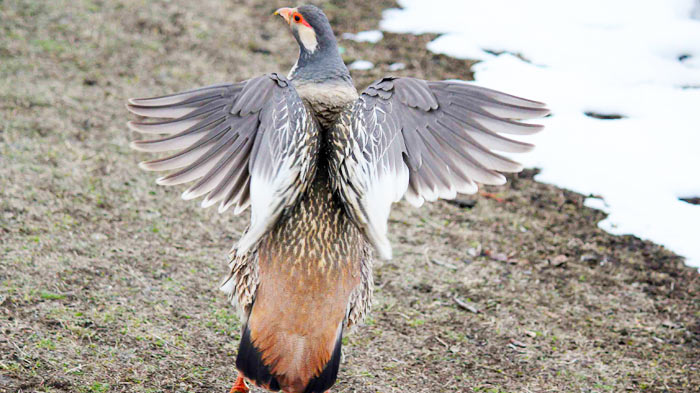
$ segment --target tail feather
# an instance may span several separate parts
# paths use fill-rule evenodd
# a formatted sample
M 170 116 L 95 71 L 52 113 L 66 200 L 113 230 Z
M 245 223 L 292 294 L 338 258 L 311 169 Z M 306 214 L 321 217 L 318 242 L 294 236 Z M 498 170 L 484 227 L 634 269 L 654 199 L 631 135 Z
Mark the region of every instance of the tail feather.
M 262 354 L 255 347 L 252 342 L 248 326 L 246 326 L 242 335 L 236 360 L 236 368 L 249 380 L 260 386 L 264 387 L 272 391 L 280 391 L 280 385 L 278 381 L 271 373 L 269 368 L 262 360 Z
M 325 366 L 321 374 L 310 380 L 304 392 L 305 393 L 324 393 L 334 384 L 337 378 L 341 357 L 342 335 L 342 329 L 336 340 L 336 343 L 331 358 Z
M 245 377 L 257 386 L 263 387 L 271 391 L 279 391 L 281 388 L 280 380 L 284 380 L 284 376 L 277 376 L 272 373 L 269 366 L 264 363 L 262 359 L 262 353 L 256 348 L 251 339 L 251 334 L 247 325 L 243 331 L 236 360 L 236 367 Z M 310 379 L 302 393 L 323 393 L 330 389 L 335 382 L 337 378 L 341 358 L 342 336 L 342 328 L 337 337 L 333 352 L 330 358 L 319 375 Z

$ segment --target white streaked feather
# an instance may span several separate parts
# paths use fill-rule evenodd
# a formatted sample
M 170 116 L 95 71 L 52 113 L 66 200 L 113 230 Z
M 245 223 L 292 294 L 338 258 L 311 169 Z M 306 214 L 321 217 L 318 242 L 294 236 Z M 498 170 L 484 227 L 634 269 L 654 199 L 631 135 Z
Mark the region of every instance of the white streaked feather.
M 474 129 L 468 129 L 464 131 L 479 144 L 489 149 L 498 151 L 516 153 L 521 153 L 531 151 L 534 147 L 534 145 L 514 140 L 497 135 L 493 135 Z
M 544 103 L 539 102 L 515 96 L 509 94 L 494 90 L 475 85 L 474 83 L 455 79 L 444 81 L 447 82 L 462 85 L 476 92 L 478 92 L 497 101 L 507 104 L 521 106 L 536 109 L 545 107 Z
M 504 172 L 508 172 L 512 173 L 519 172 L 523 169 L 522 165 L 518 163 L 496 155 L 487 153 L 477 149 L 473 149 L 469 152 L 476 160 L 486 167 L 492 170 Z
M 250 204 L 250 201 L 245 202 L 241 203 L 241 197 L 243 193 L 243 190 L 239 190 L 234 197 L 227 200 L 223 198 L 218 208 L 218 212 L 222 213 L 229 209 L 231 206 L 235 206 L 233 214 L 237 215 L 244 211 Z
M 149 134 L 175 134 L 186 130 L 195 125 L 201 121 L 198 117 L 193 119 L 190 119 L 159 124 L 157 123 L 142 123 L 129 121 L 127 124 L 128 128 L 134 131 Z
M 232 276 L 227 278 L 222 284 L 219 289 L 228 295 L 232 295 L 235 289 L 235 281 Z M 236 296 L 231 296 L 232 300 L 236 300 Z
M 550 112 L 545 109 L 534 109 L 532 108 L 522 109 L 512 106 L 509 107 L 505 106 L 498 106 L 481 105 L 482 109 L 491 114 L 500 117 L 508 119 L 519 119 L 523 120 L 539 118 L 548 114 Z
M 163 108 L 157 107 L 143 107 L 130 105 L 129 108 L 130 111 L 135 114 L 146 117 L 159 118 L 169 118 L 173 119 L 182 117 L 187 115 L 192 112 L 198 108 L 197 106 L 187 107 L 172 108 L 164 107 Z
M 170 157 L 152 161 L 147 161 L 139 163 L 140 168 L 147 171 L 161 171 L 172 170 L 182 168 L 193 163 L 206 153 L 213 142 L 210 142 L 188 152 L 183 154 L 179 153 Z
M 424 204 L 425 200 L 419 195 L 410 187 L 407 190 L 406 194 L 404 196 L 407 202 L 411 204 L 412 206 L 416 207 L 420 207 Z
M 251 201 L 252 200 L 248 199 L 242 203 L 239 203 L 235 208 L 233 214 L 235 215 L 239 215 L 248 208 L 251 204 Z
M 478 188 L 477 184 L 470 180 L 471 181 L 459 181 L 455 183 L 457 192 L 461 194 L 473 194 L 477 192 Z
M 198 197 L 208 193 L 214 189 L 220 182 L 224 180 L 226 176 L 229 171 L 233 166 L 236 163 L 232 160 L 222 167 L 218 169 L 217 173 L 206 181 L 206 182 L 198 186 L 194 186 L 187 189 L 180 197 L 184 200 L 190 200 Z
M 210 171 L 218 162 L 227 150 L 223 149 L 218 152 L 203 163 L 201 163 L 185 173 L 175 176 L 169 175 L 157 179 L 156 183 L 160 185 L 168 186 L 180 184 L 192 181 L 200 178 Z
M 184 149 L 192 145 L 201 139 L 207 133 L 203 132 L 197 132 L 170 139 L 162 140 L 139 140 L 130 142 L 130 147 L 138 151 L 151 152 L 161 152 Z
M 132 98 L 128 99 L 128 103 L 132 105 L 143 106 L 158 106 L 175 105 L 188 100 L 189 99 L 199 95 L 203 95 L 214 90 L 226 88 L 230 87 L 232 85 L 224 83 L 226 84 L 219 84 L 201 88 L 186 91 L 174 94 L 157 97 L 147 98 Z
M 486 128 L 495 132 L 519 135 L 530 135 L 538 132 L 542 130 L 543 126 L 540 125 L 521 123 L 501 121 L 477 114 L 472 114 L 471 117 L 481 125 Z
M 232 179 L 227 179 L 228 185 L 221 189 L 209 194 L 202 202 L 201 205 L 203 208 L 207 208 L 215 204 L 223 199 L 233 190 L 241 176 L 248 176 L 247 169 L 242 166 L 246 165 L 249 158 L 250 148 L 248 145 L 242 147 L 242 149 L 236 152 L 236 156 L 229 165 L 227 171 L 234 167 L 238 168 L 232 175 Z M 226 211 L 227 207 L 222 210 L 219 208 L 219 212 Z M 220 205 L 224 207 L 224 204 Z

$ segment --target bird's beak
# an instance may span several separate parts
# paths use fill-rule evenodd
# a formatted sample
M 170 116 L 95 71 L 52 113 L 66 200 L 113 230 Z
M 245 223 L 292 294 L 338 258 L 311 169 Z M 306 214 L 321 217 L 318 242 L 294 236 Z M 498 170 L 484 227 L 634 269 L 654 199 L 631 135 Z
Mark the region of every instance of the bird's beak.
M 291 22 L 291 16 L 295 10 L 296 9 L 284 7 L 279 9 L 275 11 L 273 15 L 281 15 L 289 25 Z

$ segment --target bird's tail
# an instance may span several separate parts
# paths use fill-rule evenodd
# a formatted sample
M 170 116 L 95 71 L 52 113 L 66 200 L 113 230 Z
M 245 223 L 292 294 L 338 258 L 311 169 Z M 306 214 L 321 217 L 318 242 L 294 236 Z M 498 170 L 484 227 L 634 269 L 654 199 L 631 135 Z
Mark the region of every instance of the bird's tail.
M 321 373 L 313 373 L 310 378 L 303 376 L 304 372 L 297 373 L 288 371 L 276 375 L 274 362 L 278 364 L 286 362 L 286 359 L 280 358 L 281 354 L 274 356 L 271 362 L 266 362 L 264 354 L 253 342 L 249 328 L 245 326 L 242 334 L 236 361 L 236 368 L 250 381 L 256 385 L 272 391 L 278 391 L 282 389 L 294 393 L 323 393 L 332 387 L 337 378 L 341 358 L 342 328 L 340 328 L 330 357 L 323 367 Z M 298 357 L 305 358 L 304 354 L 287 353 L 282 356 L 294 358 Z M 295 366 L 285 368 L 294 370 Z M 272 352 L 276 350 L 271 347 Z
M 271 374 L 269 366 L 264 363 L 262 359 L 262 354 L 253 344 L 250 335 L 250 330 L 246 324 L 243 330 L 236 359 L 236 367 L 245 377 L 257 386 L 264 387 L 271 391 L 276 391 L 280 390 L 280 385 L 276 377 Z

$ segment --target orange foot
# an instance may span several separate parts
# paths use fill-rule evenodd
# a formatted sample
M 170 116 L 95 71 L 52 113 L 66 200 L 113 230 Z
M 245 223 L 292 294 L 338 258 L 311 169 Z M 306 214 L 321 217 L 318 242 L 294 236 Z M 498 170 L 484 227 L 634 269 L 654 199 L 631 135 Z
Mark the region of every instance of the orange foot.
M 237 378 L 234 384 L 229 393 L 248 393 L 249 389 L 244 380 L 243 376 L 239 373 Z
M 486 198 L 495 200 L 496 202 L 503 203 L 504 201 L 504 199 L 499 197 L 492 193 L 481 191 L 478 194 Z

